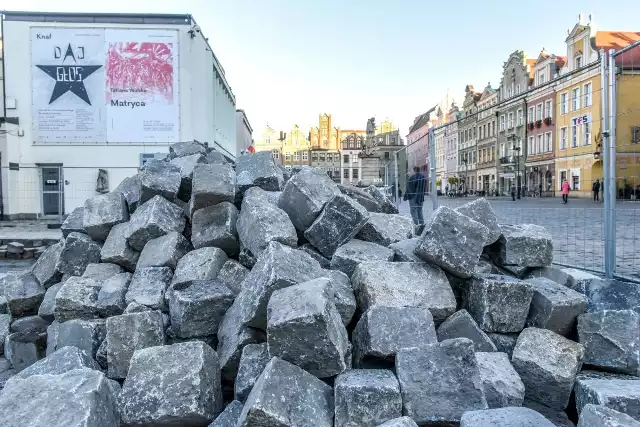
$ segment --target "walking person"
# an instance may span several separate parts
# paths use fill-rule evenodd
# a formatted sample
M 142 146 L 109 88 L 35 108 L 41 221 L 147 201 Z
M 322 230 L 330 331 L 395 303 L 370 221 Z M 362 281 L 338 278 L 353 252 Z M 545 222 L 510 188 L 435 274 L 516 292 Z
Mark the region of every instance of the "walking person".
M 563 203 L 566 204 L 568 203 L 568 196 L 570 191 L 570 187 L 568 181 L 565 179 L 562 183 L 561 188 Z
M 425 177 L 420 172 L 419 167 L 414 167 L 414 174 L 409 178 L 405 192 L 404 199 L 409 201 L 410 211 L 413 221 L 416 226 L 416 234 L 420 234 L 422 232 L 422 228 L 424 224 L 423 209 L 425 186 Z
M 595 202 L 599 201 L 600 185 L 601 185 L 599 179 L 596 179 L 592 186 L 593 196 L 593 201 Z
M 516 186 L 512 184 L 511 189 L 512 202 L 516 200 Z

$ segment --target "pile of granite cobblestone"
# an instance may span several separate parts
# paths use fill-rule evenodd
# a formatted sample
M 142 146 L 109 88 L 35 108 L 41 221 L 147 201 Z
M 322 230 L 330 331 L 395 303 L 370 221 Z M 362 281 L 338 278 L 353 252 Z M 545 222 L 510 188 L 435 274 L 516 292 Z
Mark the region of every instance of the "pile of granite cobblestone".
M 375 186 L 364 189 L 336 184 L 322 171 L 306 166 L 289 176 L 266 152 L 241 156 L 234 165 L 196 142 L 172 145 L 168 159 L 151 162 L 111 192 L 90 198 L 64 221 L 62 240 L 46 249 L 29 272 L 8 274 L 0 282 L 0 427 L 105 427 L 130 426 L 235 427 L 394 427 L 459 425 L 465 427 L 640 426 L 640 285 L 606 280 L 581 271 L 554 267 L 552 238 L 543 227 L 527 224 L 499 224 L 489 202 L 480 198 L 455 209 L 440 206 L 417 236 L 412 223 Z

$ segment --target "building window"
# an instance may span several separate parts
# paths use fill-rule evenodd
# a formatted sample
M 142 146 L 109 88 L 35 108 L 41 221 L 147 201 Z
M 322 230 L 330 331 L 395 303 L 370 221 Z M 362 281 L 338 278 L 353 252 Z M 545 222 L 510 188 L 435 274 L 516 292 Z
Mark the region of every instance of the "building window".
M 584 85 L 584 106 L 587 107 L 592 105 L 592 83 L 588 83 Z
M 577 147 L 578 145 L 578 126 L 574 124 L 571 129 L 571 147 Z
M 319 156 L 319 161 L 321 162 L 325 162 L 326 160 L 326 158 L 325 153 L 320 153 Z
M 538 137 L 537 138 L 536 153 L 539 154 L 543 152 L 543 136 L 544 135 L 540 134 L 536 136 Z
M 312 162 L 317 162 L 318 160 L 318 153 L 314 152 L 312 154 Z
M 299 161 L 299 154 L 298 152 L 294 152 L 293 157 L 294 161 Z
M 545 118 L 547 118 L 551 119 L 552 117 L 552 102 L 551 100 L 547 100 L 545 103 Z
M 334 177 L 339 177 L 340 173 L 340 169 L 338 168 L 334 168 Z
M 527 149 L 530 156 L 531 155 L 535 154 L 534 151 L 534 137 L 532 136 L 531 135 L 528 139 L 528 145 Z
M 545 74 L 544 70 L 540 70 L 538 73 L 538 85 L 545 83 Z
M 528 110 L 528 123 L 532 123 L 535 121 L 534 118 L 534 107 L 529 107 Z
M 272 152 L 272 156 L 274 160 L 279 160 L 280 154 L 277 150 L 273 150 Z
M 270 144 L 271 140 L 270 136 L 266 136 L 265 139 L 265 144 Z
M 353 163 L 357 163 L 358 161 L 358 155 L 356 154 L 351 154 L 351 162 Z
M 509 112 L 508 115 L 507 128 L 509 129 L 513 128 L 514 124 L 513 120 L 514 118 L 513 112 Z
M 583 142 L 584 145 L 591 145 L 591 126 L 590 122 L 586 121 L 585 121 L 582 126 L 582 130 Z
M 520 126 L 524 124 L 523 110 L 522 109 L 518 109 L 517 112 L 517 126 Z
M 358 179 L 358 169 L 352 169 L 352 178 L 357 179 Z
M 384 159 L 386 160 L 390 160 L 390 153 L 387 151 L 385 151 L 384 155 Z
M 577 55 L 574 60 L 574 68 L 577 69 L 581 67 L 582 67 L 582 55 Z
M 506 116 L 502 115 L 500 117 L 500 130 L 502 133 L 505 129 L 505 117 Z
M 307 161 L 308 159 L 308 152 L 304 151 L 303 153 L 302 151 L 302 159 L 303 161 Z
M 324 148 L 326 148 L 328 144 L 328 143 L 327 139 L 323 139 L 322 143 Z
M 520 92 L 520 84 L 519 84 L 517 85 L 516 86 L 516 92 L 514 93 L 519 94 Z
M 579 191 L 580 183 L 580 176 L 576 174 L 577 175 L 572 175 L 572 190 L 575 191 Z
M 631 126 L 631 143 L 634 144 L 640 144 L 640 126 Z
M 349 156 L 350 155 L 347 154 L 343 155 L 343 162 L 344 164 L 348 164 L 349 162 Z
M 567 178 L 567 171 L 560 171 L 559 188 L 561 189 L 562 184 Z
M 568 113 L 568 108 L 567 101 L 568 103 L 567 97 L 568 99 L 568 93 L 564 93 L 562 94 L 561 95 L 561 100 L 560 104 L 561 110 L 561 114 L 563 114 L 563 115 Z
M 566 127 L 564 127 L 560 129 L 560 149 L 563 150 L 567 149 L 567 134 L 568 128 Z
M 396 145 L 396 139 L 397 138 L 393 137 L 391 139 L 391 145 Z
M 552 134 L 551 132 L 547 132 L 546 134 L 545 132 L 545 152 L 551 152 L 552 150 Z
M 350 169 L 347 168 L 343 169 L 343 178 L 347 178 L 348 180 L 349 176 L 349 170 Z
M 291 159 L 291 155 L 290 152 L 286 152 L 285 156 L 285 160 L 288 161 Z
M 572 89 L 572 111 L 576 111 L 580 109 L 580 89 L 579 87 Z
M 542 120 L 543 116 L 543 104 L 541 103 L 536 105 L 536 121 Z

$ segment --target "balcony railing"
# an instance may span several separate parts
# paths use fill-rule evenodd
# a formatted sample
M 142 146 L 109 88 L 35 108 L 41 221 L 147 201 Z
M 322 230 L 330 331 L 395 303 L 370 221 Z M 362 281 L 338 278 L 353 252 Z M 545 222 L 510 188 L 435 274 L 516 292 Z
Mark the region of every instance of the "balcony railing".
M 504 165 L 505 164 L 510 164 L 515 163 L 515 156 L 506 156 L 500 158 L 500 164 Z

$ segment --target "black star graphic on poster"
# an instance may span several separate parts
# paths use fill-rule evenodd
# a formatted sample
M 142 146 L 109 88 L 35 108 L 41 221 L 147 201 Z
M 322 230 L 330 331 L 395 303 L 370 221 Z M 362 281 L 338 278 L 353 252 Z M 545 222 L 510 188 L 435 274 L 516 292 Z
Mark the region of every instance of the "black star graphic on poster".
M 84 82 L 85 79 L 103 66 L 101 65 L 35 65 L 56 81 L 49 103 L 50 104 L 59 98 L 64 94 L 69 91 L 73 93 L 89 105 L 91 104 Z M 64 56 L 63 61 L 70 57 L 77 62 L 70 44 L 69 44 Z

